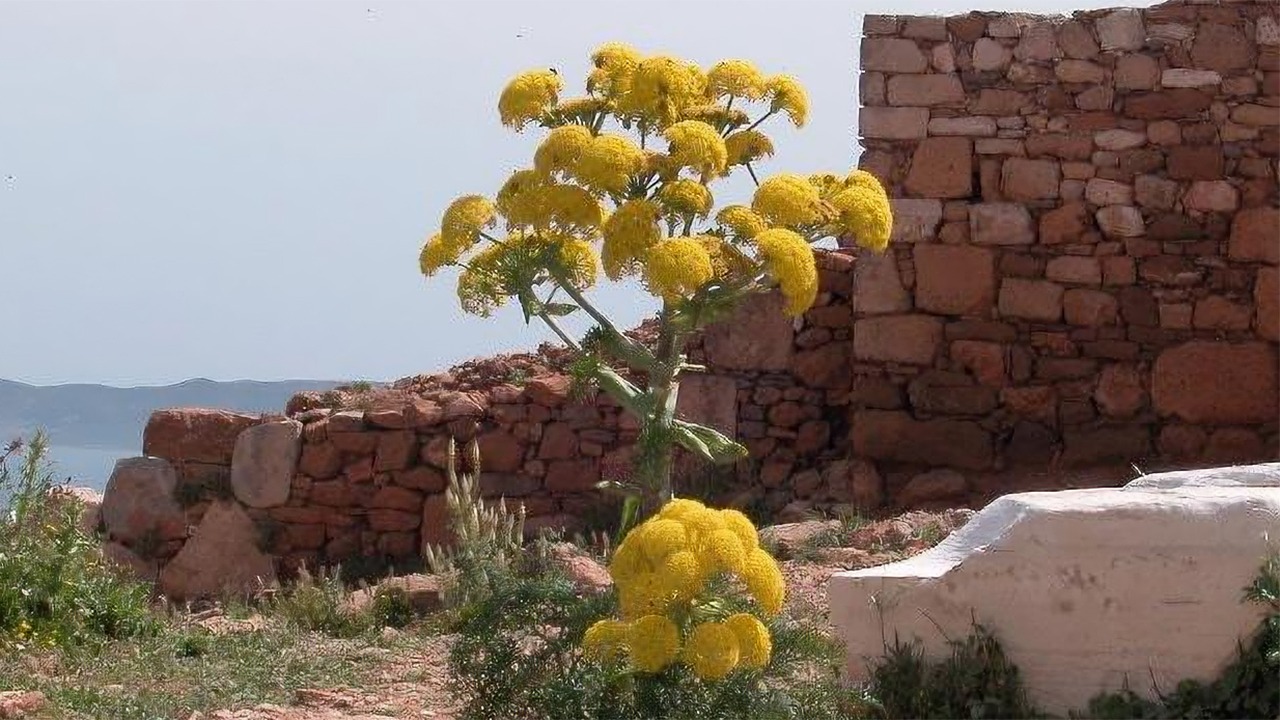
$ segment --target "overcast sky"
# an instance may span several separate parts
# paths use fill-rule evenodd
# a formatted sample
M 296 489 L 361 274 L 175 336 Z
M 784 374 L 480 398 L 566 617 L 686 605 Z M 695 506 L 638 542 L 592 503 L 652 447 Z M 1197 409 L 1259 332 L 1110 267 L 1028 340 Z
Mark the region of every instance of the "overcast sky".
M 498 123 L 495 99 L 508 78 L 521 70 L 555 66 L 566 79 L 568 94 L 580 94 L 590 51 L 604 41 L 625 40 L 645 53 L 670 52 L 708 65 L 721 58 L 747 57 L 771 72 L 797 75 L 811 93 L 812 122 L 800 131 L 777 125 L 777 155 L 764 171 L 845 171 L 855 163 L 857 40 L 865 4 L 830 0 L 680 0 L 332 2 L 199 1 L 89 2 L 0 0 L 0 377 L 36 383 L 97 382 L 120 385 L 163 384 L 188 379 L 392 379 L 494 352 L 532 347 L 548 336 L 538 327 L 526 327 L 514 308 L 485 320 L 458 311 L 451 276 L 425 282 L 415 268 L 418 249 L 450 200 L 461 193 L 493 193 L 511 171 L 529 164 L 538 134 L 515 135 Z M 651 312 L 653 304 L 634 288 L 611 286 L 597 292 L 600 304 L 627 326 Z M 1057 13 L 1114 2 L 989 1 L 982 9 Z M 877 11 L 924 14 L 967 12 L 967 2 L 905 0 Z M 749 189 L 740 181 L 718 191 L 718 204 L 742 198 Z

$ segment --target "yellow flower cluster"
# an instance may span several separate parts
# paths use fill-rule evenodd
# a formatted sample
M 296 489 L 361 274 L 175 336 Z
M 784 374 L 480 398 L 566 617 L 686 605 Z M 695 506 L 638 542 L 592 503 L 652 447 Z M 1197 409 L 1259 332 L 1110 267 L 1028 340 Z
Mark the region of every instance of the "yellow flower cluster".
M 892 231 L 892 213 L 885 191 L 872 175 L 858 170 L 846 176 L 778 174 L 758 185 L 749 205 L 730 205 L 715 215 L 709 181 L 748 166 L 775 154 L 772 140 L 756 127 L 770 115 L 785 115 L 798 127 L 808 120 L 809 102 L 797 79 L 786 75 L 767 76 L 748 60 L 726 59 L 706 69 L 668 55 L 645 56 L 626 44 L 608 43 L 595 50 L 585 96 L 561 100 L 563 84 L 556 70 L 535 70 L 517 75 L 503 90 L 497 104 L 501 121 L 518 131 L 532 123 L 549 129 L 537 147 L 530 167 L 513 172 L 492 199 L 468 194 L 451 203 L 419 254 L 419 271 L 429 278 L 448 266 L 460 267 L 458 295 L 464 310 L 484 315 L 547 278 L 547 271 L 569 275 L 578 287 L 590 287 L 601 264 L 607 277 L 640 276 L 650 292 L 670 302 L 688 299 L 715 279 L 731 290 L 750 289 L 764 275 L 782 290 L 790 316 L 806 312 L 816 297 L 817 273 L 810 243 L 826 237 L 853 238 L 859 245 L 883 251 Z M 640 137 L 604 130 L 607 118 Z M 491 234 L 501 221 L 510 236 L 499 240 Z M 666 148 L 645 149 L 656 140 L 665 140 Z M 560 269 L 528 266 L 552 262 Z
M 663 507 L 659 513 L 633 530 L 618 548 L 609 569 L 618 589 L 621 619 L 604 619 L 594 624 L 583 637 L 584 652 L 600 660 L 628 658 L 637 671 L 655 673 L 680 660 L 703 680 L 720 680 L 739 668 L 761 668 L 768 664 L 773 649 L 766 625 L 752 613 L 735 613 L 720 620 L 704 619 L 695 611 L 711 579 L 723 573 L 739 577 L 764 615 L 779 613 L 785 598 L 785 586 L 778 564 L 759 544 L 757 530 L 746 516 L 735 510 L 709 508 L 694 500 L 676 498 Z

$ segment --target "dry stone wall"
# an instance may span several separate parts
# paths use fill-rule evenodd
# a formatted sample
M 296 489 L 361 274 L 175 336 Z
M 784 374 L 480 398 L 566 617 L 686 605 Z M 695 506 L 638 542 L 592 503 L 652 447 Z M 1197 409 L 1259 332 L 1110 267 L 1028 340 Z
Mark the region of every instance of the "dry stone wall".
M 1142 469 L 1277 459 L 1280 221 L 1276 168 L 1280 150 L 1280 6 L 1273 2 L 1220 2 L 1084 12 L 1057 17 L 978 13 L 946 18 L 867 16 L 862 45 L 861 166 L 881 178 L 893 198 L 896 228 L 889 253 L 817 252 L 821 287 L 815 306 L 795 321 L 782 317 L 777 295 L 759 296 L 690 342 L 690 359 L 708 370 L 683 378 L 678 412 L 739 438 L 751 456 L 733 468 L 711 469 L 681 457 L 681 488 L 785 522 L 813 510 L 860 510 L 977 503 L 1007 492 L 1058 487 L 1088 475 L 1118 484 Z M 405 379 L 386 392 L 298 395 L 278 418 L 187 408 L 154 413 L 144 435 L 144 458 L 120 463 L 104 501 L 103 516 L 113 555 L 157 577 L 169 595 L 208 591 L 223 575 L 193 572 L 242 546 L 250 561 L 222 573 L 237 583 L 263 574 L 263 556 L 280 559 L 279 567 L 415 557 L 424 543 L 448 543 L 444 494 L 447 440 L 479 440 L 484 494 L 523 503 L 531 532 L 546 527 L 578 528 L 612 516 L 595 483 L 625 476 L 638 424 L 606 396 L 571 394 L 564 349 L 544 347 L 535 355 L 480 359 L 439 374 Z M 198 542 L 213 507 L 216 528 Z

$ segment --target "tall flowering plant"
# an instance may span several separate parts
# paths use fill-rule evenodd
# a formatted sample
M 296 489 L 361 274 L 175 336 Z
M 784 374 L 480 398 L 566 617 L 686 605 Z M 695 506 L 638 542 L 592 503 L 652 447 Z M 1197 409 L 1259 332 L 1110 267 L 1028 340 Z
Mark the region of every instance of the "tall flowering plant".
M 518 132 L 532 125 L 546 129 L 528 168 L 514 172 L 492 198 L 476 194 L 459 197 L 447 207 L 437 232 L 421 247 L 420 270 L 430 278 L 446 267 L 459 267 L 457 293 L 463 311 L 484 317 L 514 299 L 528 321 L 541 320 L 580 357 L 575 373 L 599 386 L 641 421 L 634 475 L 623 487 L 647 517 L 671 497 L 672 450 L 678 445 L 713 463 L 731 463 L 747 454 L 744 447 L 715 430 L 674 417 L 681 374 L 702 369 L 687 362 L 683 349 L 690 334 L 722 317 L 747 295 L 780 289 L 788 316 L 802 315 L 816 300 L 818 276 L 811 244 L 829 238 L 847 238 L 879 252 L 887 246 L 893 217 L 883 187 L 868 173 L 802 175 L 781 173 L 759 181 L 754 167 L 774 153 L 773 143 L 762 129 L 767 120 L 785 119 L 800 128 L 809 115 L 807 95 L 794 77 L 764 74 L 747 60 L 725 60 L 707 69 L 667 55 L 644 56 L 626 44 L 610 43 L 595 51 L 584 97 L 562 98 L 563 81 L 554 69 L 518 74 L 503 91 L 497 104 L 502 123 Z M 636 278 L 661 302 L 656 347 L 647 347 L 624 335 L 586 296 L 602 272 L 610 279 Z M 716 207 L 711 186 L 742 169 L 757 183 L 750 203 Z M 562 317 L 581 311 L 595 324 L 581 340 L 570 335 L 561 324 Z M 618 370 L 624 367 L 646 382 L 636 385 Z

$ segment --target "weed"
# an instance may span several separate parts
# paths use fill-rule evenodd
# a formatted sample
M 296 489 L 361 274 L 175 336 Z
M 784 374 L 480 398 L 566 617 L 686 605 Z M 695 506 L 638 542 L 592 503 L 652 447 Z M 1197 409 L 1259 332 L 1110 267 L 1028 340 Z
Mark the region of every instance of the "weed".
M 284 590 L 269 603 L 268 612 L 283 619 L 290 625 L 302 631 L 317 632 L 339 638 L 358 636 L 371 626 L 371 619 L 349 611 L 346 605 L 348 593 L 337 572 L 321 571 L 316 576 L 303 568 L 294 584 Z

